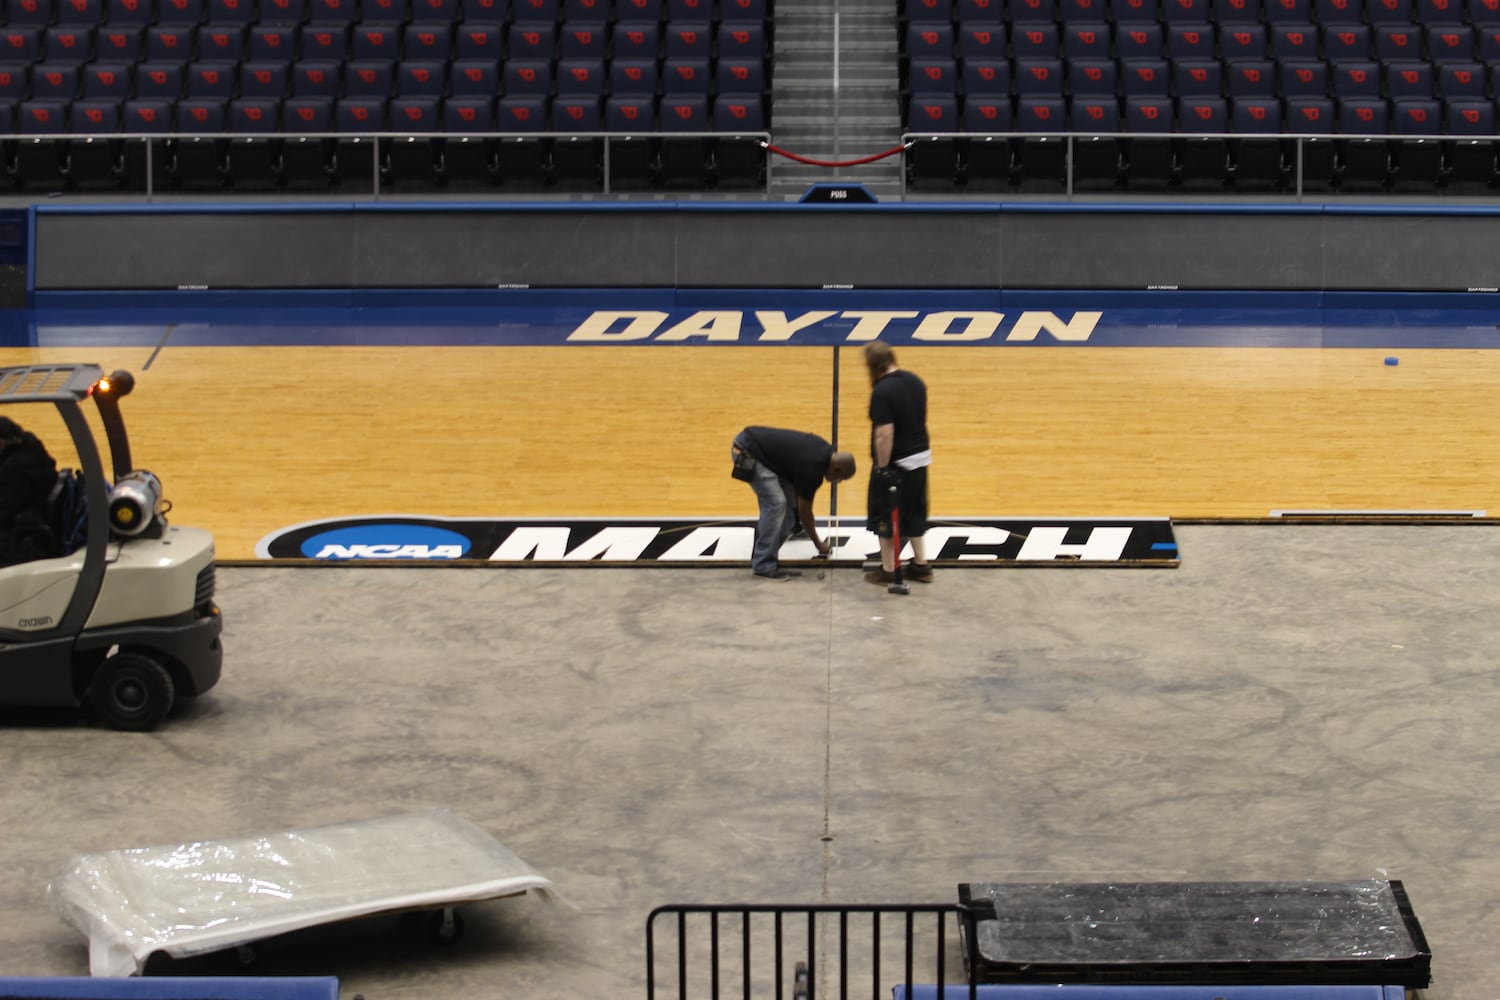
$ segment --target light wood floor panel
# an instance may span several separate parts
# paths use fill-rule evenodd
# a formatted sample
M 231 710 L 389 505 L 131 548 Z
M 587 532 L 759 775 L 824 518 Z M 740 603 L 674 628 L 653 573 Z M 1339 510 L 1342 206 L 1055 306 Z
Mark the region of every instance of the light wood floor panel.
M 0 350 L 0 364 L 89 360 L 137 373 L 138 391 L 125 403 L 137 464 L 160 475 L 178 521 L 214 530 L 222 559 L 250 559 L 260 537 L 301 521 L 359 514 L 410 513 L 456 516 L 749 516 L 754 501 L 727 472 L 728 441 L 744 424 L 765 423 L 831 433 L 833 348 L 697 347 L 168 347 L 153 358 L 149 348 Z M 906 348 L 897 356 L 929 382 L 934 445 L 933 504 L 935 516 L 1171 516 L 1179 519 L 1264 517 L 1272 509 L 1494 510 L 1500 470 L 1500 434 L 1490 416 L 1500 389 L 1500 351 L 1405 351 L 1398 367 L 1385 366 L 1380 351 L 1247 348 Z M 840 351 L 839 443 L 868 465 L 867 381 L 857 347 Z M 66 465 L 60 424 L 27 414 Z M 862 513 L 862 476 L 838 498 L 842 517 Z

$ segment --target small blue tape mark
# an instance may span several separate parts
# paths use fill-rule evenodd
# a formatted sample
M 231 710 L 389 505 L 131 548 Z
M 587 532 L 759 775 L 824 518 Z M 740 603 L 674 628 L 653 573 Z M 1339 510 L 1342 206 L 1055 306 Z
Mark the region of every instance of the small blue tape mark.
M 1174 551 L 1178 548 L 1175 542 L 1158 542 L 1151 545 L 1152 550 L 1170 550 Z

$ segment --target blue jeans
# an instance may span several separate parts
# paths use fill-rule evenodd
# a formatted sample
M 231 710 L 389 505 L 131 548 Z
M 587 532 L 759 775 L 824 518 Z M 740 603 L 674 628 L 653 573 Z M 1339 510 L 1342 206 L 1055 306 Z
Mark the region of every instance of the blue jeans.
M 754 476 L 749 485 L 756 493 L 759 503 L 759 518 L 756 530 L 752 555 L 752 570 L 758 574 L 773 574 L 779 567 L 778 554 L 783 543 L 791 535 L 799 521 L 797 503 L 790 481 L 782 479 L 762 463 L 757 463 Z M 748 439 L 742 434 L 735 439 L 735 445 L 743 449 L 749 449 Z

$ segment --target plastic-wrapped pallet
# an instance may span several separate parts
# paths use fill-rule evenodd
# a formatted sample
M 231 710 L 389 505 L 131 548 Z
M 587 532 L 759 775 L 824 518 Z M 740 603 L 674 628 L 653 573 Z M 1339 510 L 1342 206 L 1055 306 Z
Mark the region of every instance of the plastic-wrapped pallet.
M 450 908 L 459 904 L 530 892 L 551 896 L 553 883 L 480 828 L 446 809 L 230 839 L 108 851 L 74 857 L 49 886 L 49 894 L 63 919 L 82 933 L 89 943 L 92 976 L 138 975 L 149 955 L 159 951 L 180 958 L 238 946 L 307 927 L 386 912 Z

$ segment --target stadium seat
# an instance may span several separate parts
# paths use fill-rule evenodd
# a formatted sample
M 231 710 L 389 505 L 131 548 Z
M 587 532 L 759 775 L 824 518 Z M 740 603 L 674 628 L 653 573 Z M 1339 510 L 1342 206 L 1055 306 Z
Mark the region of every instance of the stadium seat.
M 15 180 L 19 187 L 31 190 L 57 190 L 63 187 L 66 175 L 68 142 L 64 139 L 43 138 L 52 135 L 64 136 L 68 130 L 67 113 L 68 103 L 60 100 L 32 100 L 19 102 L 16 122 L 17 132 L 38 137 L 18 141 L 15 150 Z
M 1161 59 L 1165 53 L 1165 46 L 1160 24 L 1141 22 L 1117 25 L 1115 35 L 1116 56 L 1121 60 L 1134 59 Z
M 147 61 L 160 64 L 171 62 L 184 64 L 193 56 L 193 30 L 185 26 L 153 25 L 147 28 L 145 45 Z
M 1064 93 L 1065 76 L 1061 60 L 1053 58 L 1019 59 L 1014 61 L 1013 80 L 1017 95 L 1048 96 L 1062 97 Z
M 613 94 L 652 97 L 657 93 L 659 83 L 655 60 L 617 59 L 611 62 L 609 72 L 610 90 Z
M 547 181 L 550 169 L 549 152 L 553 143 L 543 135 L 549 128 L 547 98 L 539 95 L 505 96 L 497 104 L 497 131 L 513 134 L 500 138 L 496 148 L 496 180 L 504 186 L 538 189 Z
M 713 129 L 722 134 L 716 141 L 714 148 L 714 176 L 717 187 L 750 188 L 761 186 L 764 174 L 766 155 L 759 136 L 738 134 L 762 132 L 765 126 L 764 111 L 760 97 L 734 95 L 718 97 L 713 107 Z
M 1092 97 L 1107 97 L 1112 99 L 1117 95 L 1119 86 L 1117 67 L 1114 61 L 1109 59 L 1081 59 L 1070 61 L 1067 70 L 1069 92 L 1075 97 L 1085 96 Z M 1118 122 L 1118 110 L 1115 116 L 1116 125 Z
M 1217 96 L 1187 96 L 1179 99 L 1177 111 L 1177 129 L 1182 133 L 1202 133 L 1196 136 L 1186 136 L 1178 143 L 1177 156 L 1179 180 L 1184 189 L 1204 188 L 1216 190 L 1224 187 L 1229 171 L 1228 114 L 1225 99 Z
M 349 50 L 350 58 L 357 60 L 381 60 L 395 62 L 400 56 L 401 35 L 389 25 L 377 24 L 356 24 L 350 33 Z M 315 53 L 337 48 L 341 33 L 311 26 L 303 30 L 303 58 L 316 58 Z M 316 39 L 309 52 L 309 34 L 327 33 L 327 39 Z
M 1169 186 L 1175 179 L 1175 160 L 1170 133 L 1174 126 L 1174 109 L 1170 98 L 1138 95 L 1125 98 L 1125 131 L 1135 133 L 1162 133 L 1158 135 L 1140 135 L 1126 141 L 1125 181 L 1130 187 L 1159 189 Z
M 609 139 L 605 158 L 608 168 L 606 182 L 613 191 L 648 188 L 654 182 L 655 152 L 652 142 L 636 134 L 655 132 L 657 127 L 654 102 L 632 97 L 609 97 L 605 105 L 604 130 L 620 135 Z
M 951 27 L 944 25 L 922 24 L 911 24 L 908 29 L 906 37 L 906 54 L 909 59 L 945 59 L 954 57 L 954 37 Z M 669 26 L 668 37 L 668 54 L 672 54 L 671 49 L 673 31 Z M 684 52 L 679 54 L 705 56 L 709 54 L 706 49 L 701 52 Z
M 1412 0 L 1365 0 L 1364 9 L 1365 20 L 1372 24 L 1390 23 L 1395 24 L 1412 24 L 1414 10 Z
M 120 101 L 111 99 L 83 99 L 75 102 L 70 110 L 70 121 L 74 139 L 69 143 L 68 162 L 68 179 L 70 186 L 84 190 L 119 188 L 121 165 L 121 140 L 111 137 L 120 133 Z
M 1443 169 L 1443 144 L 1439 137 L 1443 130 L 1442 105 L 1434 98 L 1409 98 L 1392 100 L 1391 130 L 1398 137 L 1392 145 L 1392 189 L 1397 191 L 1430 193 L 1437 188 Z
M 156 16 L 154 0 L 107 0 L 105 6 L 107 24 L 117 27 L 130 25 L 142 27 L 153 22 Z
M 739 94 L 762 95 L 767 89 L 763 63 L 759 60 L 728 60 L 720 58 L 715 76 L 716 90 L 718 94 Z
M 1432 63 L 1424 61 L 1386 63 L 1384 70 L 1384 96 L 1394 100 L 1408 98 L 1432 99 L 1435 94 L 1435 83 Z
M 1382 93 L 1382 77 L 1380 64 L 1372 61 L 1354 61 L 1333 64 L 1331 76 L 1332 94 L 1336 99 L 1379 97 Z
M 1172 80 L 1173 92 L 1179 97 L 1215 97 L 1222 96 L 1225 86 L 1222 66 L 1217 59 L 1189 59 L 1177 60 L 1172 63 Z
M 1159 20 L 1159 11 L 1157 0 L 1114 0 L 1111 6 L 1113 18 L 1117 25 L 1134 24 L 1138 23 L 1153 24 Z
M 157 10 L 156 23 L 163 25 L 171 25 L 196 26 L 204 20 L 205 12 L 204 0 L 157 0 Z
M 1014 166 L 1013 140 L 983 133 L 1006 132 L 1014 130 L 1014 114 L 1010 99 L 1006 96 L 975 98 L 971 96 L 964 103 L 961 130 L 974 135 L 960 141 L 952 151 L 938 140 L 927 150 L 915 148 L 907 153 L 922 152 L 932 160 L 927 166 L 914 162 L 913 167 L 922 170 L 932 179 L 946 188 L 947 178 L 956 174 L 968 190 L 975 192 L 995 191 L 1012 187 Z M 955 154 L 959 157 L 950 164 L 949 159 Z
M 288 62 L 297 56 L 297 35 L 295 25 L 255 25 L 250 28 L 247 38 L 247 58 L 256 61 L 279 61 Z M 341 59 L 345 56 L 341 53 L 337 58 Z
M 1416 0 L 1417 23 L 1429 25 L 1464 22 L 1464 6 L 1462 0 Z
M 303 61 L 293 65 L 291 71 L 291 96 L 298 98 L 336 98 L 340 95 L 341 81 L 340 64 L 333 62 Z M 351 96 L 358 96 L 358 88 L 352 78 L 349 82 Z M 351 71 L 362 64 L 349 63 Z M 384 96 L 388 91 L 388 84 L 385 90 L 377 96 Z
M 1307 24 L 1312 22 L 1313 18 L 1310 0 L 1263 0 L 1264 5 L 1263 12 L 1265 22 L 1269 25 L 1282 23 Z
M 1230 63 L 1227 68 L 1226 90 L 1230 98 L 1246 98 L 1263 97 L 1270 98 L 1276 96 L 1276 65 L 1268 60 L 1244 60 Z
M 394 64 L 387 60 L 351 60 L 343 66 L 343 92 L 345 97 L 358 98 L 371 97 L 385 99 L 393 93 L 395 76 Z M 299 89 L 300 69 L 294 72 L 294 96 L 328 96 L 322 89 L 327 83 L 309 80 L 310 85 L 317 84 L 316 90 L 303 92 Z M 337 67 L 333 66 L 329 72 L 324 74 L 323 80 L 337 79 Z
M 407 0 L 360 0 L 360 21 L 364 23 L 380 23 L 400 25 L 408 20 L 409 10 Z
M 31 97 L 38 101 L 60 101 L 66 104 L 74 99 L 79 92 L 80 67 L 76 65 L 55 65 L 48 63 L 40 63 L 33 68 L 31 79 Z M 50 114 L 50 109 L 43 106 L 40 110 Z
M 333 128 L 332 115 L 333 100 L 329 98 L 291 98 L 284 101 L 282 107 L 282 126 L 285 132 L 294 133 L 281 144 L 280 179 L 289 189 L 326 190 L 334 182 L 333 161 L 336 145 L 327 137 Z
M 1267 96 L 1232 99 L 1231 130 L 1246 138 L 1231 138 L 1230 153 L 1234 187 L 1243 190 L 1278 190 L 1284 182 L 1286 168 L 1284 142 L 1273 136 L 1283 131 L 1281 104 L 1276 98 Z
M 1487 99 L 1459 98 L 1445 101 L 1446 129 L 1451 138 L 1446 143 L 1445 154 L 1447 166 L 1446 183 L 1449 189 L 1459 193 L 1469 193 L 1486 190 L 1495 182 L 1497 164 L 1495 142 L 1489 137 L 1496 134 L 1496 115 L 1493 103 Z
M 611 44 L 614 59 L 641 60 L 653 60 L 658 58 L 661 44 L 659 23 L 653 22 L 630 22 L 622 21 L 616 23 L 611 30 Z
M 720 0 L 719 14 L 722 21 L 731 22 L 764 22 L 767 18 L 769 10 L 767 0 Z M 619 6 L 628 9 L 635 0 L 620 0 Z
M 379 146 L 368 134 L 385 131 L 387 127 L 387 99 L 383 96 L 345 97 L 336 101 L 334 112 L 335 131 L 341 134 L 336 138 L 334 148 L 335 182 L 360 191 L 371 190 L 378 172 Z
M 504 57 L 504 29 L 502 24 L 495 22 L 473 22 L 467 21 L 457 26 L 455 36 L 455 56 L 459 59 L 485 59 L 497 61 Z
M 1256 25 L 1261 21 L 1260 0 L 1211 0 L 1212 20 L 1222 26 Z
M 659 146 L 659 179 L 662 186 L 672 188 L 701 188 L 706 186 L 709 173 L 709 143 L 706 138 L 693 136 L 663 136 Z M 707 95 L 667 93 L 661 100 L 658 109 L 659 128 L 664 132 L 705 132 L 709 130 L 708 99 Z
M 550 143 L 550 181 L 558 188 L 564 190 L 574 189 L 595 190 L 601 183 L 603 144 L 597 137 L 575 134 L 601 131 L 601 97 L 594 95 L 561 96 L 552 103 L 550 122 L 555 137 Z
M 178 102 L 176 114 L 176 128 L 179 133 L 190 133 L 175 141 L 172 158 L 174 178 L 179 185 L 188 188 L 221 188 L 226 184 L 227 142 L 215 134 L 226 132 L 228 120 L 225 101 L 220 99 L 191 97 Z
M 287 96 L 289 88 L 289 65 L 283 62 L 247 62 L 242 64 L 240 71 L 240 96 L 250 98 L 267 98 L 279 100 Z
M 1136 96 L 1165 97 L 1169 96 L 1171 79 L 1168 63 L 1164 60 L 1133 59 L 1121 60 L 1120 69 L 1122 94 L 1126 96 Z
M 1371 59 L 1373 40 L 1373 36 L 1369 26 L 1362 24 L 1342 24 L 1330 26 L 1323 30 L 1324 58 L 1331 63 L 1366 60 Z
M 80 65 L 92 58 L 92 29 L 75 26 L 55 26 L 46 29 L 43 44 L 43 56 L 47 64 L 54 65 L 72 64 Z
M 309 0 L 309 24 L 318 25 L 334 24 L 348 26 L 359 20 L 359 7 L 358 0 Z
M 12 64 L 0 64 L 0 102 L 10 106 L 25 98 L 29 94 L 30 72 L 30 63 L 14 63 Z
M 245 133 L 274 133 L 280 131 L 281 100 L 262 98 L 235 98 L 228 103 L 229 130 L 238 135 L 230 141 L 226 158 L 226 169 L 231 185 L 238 190 L 261 190 L 275 187 L 279 177 L 281 139 L 253 136 Z
M 1098 24 L 1107 23 L 1109 18 L 1108 5 L 1104 0 L 1059 0 L 1059 19 L 1064 25 L 1076 23 Z
M 136 65 L 133 72 L 135 97 L 142 99 L 164 99 L 170 101 L 175 101 L 182 96 L 184 88 L 184 66 L 174 62 L 160 64 L 148 61 Z
M 1011 50 L 1015 59 L 1055 59 L 1061 54 L 1061 36 L 1056 24 L 1051 22 L 1018 22 L 1011 26 Z M 925 57 L 942 58 L 945 53 L 938 51 L 919 53 L 913 51 L 912 58 Z
M 282 25 L 295 26 L 301 23 L 307 17 L 306 0 L 260 0 L 256 23 L 262 26 L 278 26 Z
M 1072 98 L 1069 120 L 1072 131 L 1091 134 L 1074 136 L 1072 162 L 1073 186 L 1075 191 L 1108 190 L 1118 186 L 1121 179 L 1121 148 L 1119 139 L 1110 136 L 1120 130 L 1119 105 L 1113 97 L 1076 96 Z
M 983 24 L 978 25 L 966 24 L 960 27 L 957 35 L 959 52 L 962 58 L 994 60 L 1007 57 L 1007 38 L 1004 26 Z M 950 57 L 928 54 L 912 56 L 917 59 L 945 59 Z
M 952 21 L 954 12 L 952 0 L 904 0 L 901 6 L 904 17 L 911 23 L 947 23 Z
M 1284 98 L 1309 97 L 1326 97 L 1329 92 L 1328 65 L 1321 60 L 1305 59 L 1288 59 L 1278 61 L 1278 73 L 1279 91 Z
M 1109 59 L 1112 53 L 1112 33 L 1108 24 L 1103 22 L 1067 22 L 1063 28 L 1063 56 L 1069 60 L 1082 59 Z M 967 48 L 960 41 L 965 59 L 970 57 Z
M 714 0 L 665 0 L 665 17 L 668 22 L 704 22 L 711 21 L 715 15 L 715 7 Z M 577 2 L 577 0 L 568 0 L 568 2 Z M 933 0 L 933 2 L 942 2 L 942 0 Z
M 963 65 L 962 86 L 965 94 L 970 96 L 979 95 L 1010 95 L 1012 84 L 1009 60 L 982 61 L 965 59 Z
M 458 19 L 460 12 L 459 0 L 411 0 L 410 13 L 412 23 L 425 24 L 433 23 L 451 27 Z
M 1028 135 L 1017 140 L 1015 147 L 1015 182 L 1022 191 L 1061 191 L 1065 188 L 1067 139 L 1059 135 Z M 1050 132 L 1062 133 L 1068 130 L 1067 105 L 1061 96 L 1026 95 L 1018 98 L 1016 109 L 1016 131 L 1029 133 Z
M 121 181 L 126 189 L 134 191 L 156 190 L 167 187 L 170 182 L 170 143 L 163 139 L 148 142 L 137 140 L 126 142 L 122 150 Z M 122 131 L 137 134 L 168 134 L 174 130 L 174 102 L 162 99 L 137 99 L 122 102 Z
M 1300 156 L 1300 175 L 1304 190 L 1326 190 L 1332 187 L 1336 177 L 1336 161 L 1334 141 L 1326 138 L 1303 139 L 1289 146 L 1289 162 L 1295 167 Z M 1284 109 L 1287 132 L 1300 135 L 1333 133 L 1337 128 L 1333 101 L 1325 95 L 1286 98 Z
M 1319 47 L 1320 42 L 1318 29 L 1310 23 L 1285 21 L 1270 25 L 1271 56 L 1277 60 L 1298 59 L 1321 59 Z
M 408 135 L 385 141 L 387 148 L 384 157 L 387 180 L 398 189 L 430 189 L 439 183 L 438 167 L 442 141 L 416 135 Z M 389 104 L 389 120 L 392 132 L 429 133 L 440 131 L 439 100 L 438 96 L 397 96 Z
M 923 95 L 944 94 L 951 95 L 957 93 L 957 71 L 955 62 L 951 60 L 926 59 L 913 61 L 909 67 L 907 88 L 910 93 Z
M 664 0 L 616 0 L 614 11 L 617 22 L 643 22 L 658 23 L 663 19 L 664 9 Z M 763 9 L 761 13 L 749 19 L 763 21 L 765 15 Z M 757 6 L 757 0 L 749 0 L 752 6 Z M 736 19 L 726 15 L 726 19 Z
M 397 64 L 397 98 L 441 98 L 446 94 L 448 65 L 445 61 L 430 60 L 405 60 Z M 437 108 L 433 106 L 430 117 L 434 124 L 438 121 Z M 395 121 L 396 106 L 392 105 L 392 114 Z
M 1487 94 L 1485 66 L 1478 63 L 1449 62 L 1438 65 L 1437 93 L 1441 98 L 1450 100 L 1461 98 L 1485 98 Z
M 548 96 L 552 89 L 552 67 L 549 62 L 537 61 L 521 61 L 509 60 L 503 65 L 504 91 L 505 96 Z
M 560 0 L 512 0 L 511 9 L 511 20 L 516 23 L 533 24 L 555 24 L 559 20 L 561 9 Z
M 209 23 L 217 25 L 249 25 L 257 20 L 258 14 L 254 0 L 207 0 L 206 9 L 206 16 Z
M 145 53 L 143 28 L 126 24 L 125 26 L 102 26 L 96 31 L 95 48 L 95 58 L 101 61 L 132 63 L 140 61 Z
M 449 74 L 449 91 L 451 97 L 484 97 L 492 99 L 499 89 L 499 64 L 497 60 L 479 58 L 481 59 L 460 59 L 450 63 Z
M 1015 23 L 1044 23 L 1058 20 L 1058 0 L 1010 0 L 1009 9 L 1009 19 Z
M 1405 59 L 1424 59 L 1421 29 L 1414 25 L 1386 25 L 1377 26 L 1374 33 L 1375 41 L 1375 58 L 1382 60 Z
M 1162 19 L 1169 24 L 1192 23 L 1206 25 L 1210 22 L 1211 8 L 1210 0 L 1162 0 L 1161 5 Z
M 469 97 L 451 97 L 444 101 L 441 110 L 443 130 L 448 133 L 442 148 L 442 181 L 450 188 L 469 190 L 487 187 L 494 182 L 497 168 L 495 140 L 479 135 L 466 135 L 462 133 L 483 133 L 495 130 L 493 97 Z
M 555 91 L 558 96 L 572 96 L 576 95 L 602 97 L 605 89 L 605 74 L 603 60 L 598 58 L 564 59 L 558 61 L 555 73 Z M 706 94 L 707 63 L 705 59 L 699 72 L 705 79 L 703 86 Z
M 1220 26 L 1218 34 L 1221 58 L 1227 63 L 1242 60 L 1260 60 L 1266 57 L 1268 50 L 1268 34 L 1264 25 L 1243 23 L 1233 23 Z
M 402 26 L 404 59 L 408 61 L 444 61 L 450 59 L 453 54 L 452 32 L 450 25 L 431 22 L 413 22 Z
M 602 23 L 576 24 L 572 22 L 565 22 L 560 33 L 560 57 L 566 59 L 603 59 L 607 55 L 608 27 Z
M 1338 99 L 1339 131 L 1355 137 L 1338 140 L 1341 189 L 1351 191 L 1381 190 L 1385 187 L 1391 166 L 1389 140 L 1377 137 L 1390 132 L 1389 106 L 1385 98 L 1371 97 Z
M 1363 4 L 1358 0 L 1314 0 L 1314 15 L 1319 24 L 1326 26 L 1336 24 L 1360 24 L 1363 17 Z
M 668 22 L 664 34 L 663 54 L 669 58 L 712 58 L 714 35 L 709 22 Z M 951 36 L 948 43 L 951 50 Z
M 716 38 L 719 58 L 764 58 L 767 54 L 766 40 L 763 25 L 756 23 L 720 23 Z
M 1437 63 L 1448 62 L 1468 62 L 1474 59 L 1476 50 L 1474 29 L 1467 25 L 1443 24 L 1430 26 L 1425 29 L 1428 53 L 1430 60 Z
M 122 101 L 132 96 L 132 67 L 128 64 L 92 63 L 84 67 L 82 93 L 83 99 L 106 99 L 116 101 Z

